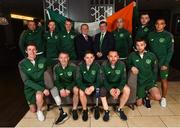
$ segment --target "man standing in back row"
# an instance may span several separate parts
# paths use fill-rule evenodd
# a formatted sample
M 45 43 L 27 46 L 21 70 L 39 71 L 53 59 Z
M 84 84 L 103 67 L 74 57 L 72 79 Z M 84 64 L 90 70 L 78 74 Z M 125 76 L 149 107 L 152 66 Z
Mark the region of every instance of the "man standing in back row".
M 120 59 L 122 60 L 126 60 L 128 55 L 130 52 L 132 48 L 132 37 L 130 33 L 124 28 L 124 20 L 122 18 L 118 18 L 120 19 L 117 19 L 116 23 L 117 29 L 114 31 L 113 32 L 115 40 L 115 49 L 118 53 L 120 55 Z
M 72 21 L 70 19 L 66 19 L 65 24 L 66 31 L 62 31 L 60 34 L 60 50 L 61 52 L 65 52 L 69 54 L 70 58 L 70 60 L 76 60 L 77 57 L 75 49 L 75 39 L 74 41 L 76 34 L 72 29 Z
M 168 84 L 168 78 L 169 64 L 171 60 L 174 50 L 174 40 L 172 34 L 166 31 L 165 32 L 165 28 L 166 24 L 164 19 L 162 18 L 161 18 L 157 20 L 155 26 L 156 30 L 155 32 L 151 32 L 148 36 L 149 47 L 151 52 L 153 52 L 156 56 L 158 60 L 159 69 L 160 73 L 161 82 L 162 94 L 161 102 L 160 103 L 162 107 L 166 107 L 167 103 L 166 104 L 166 99 Z
M 38 55 L 43 54 L 44 50 L 44 45 L 42 40 L 43 34 L 43 30 L 41 26 L 37 27 L 36 23 L 34 22 L 36 21 L 28 21 L 27 24 L 28 29 L 23 31 L 21 34 L 19 41 L 19 46 L 20 50 L 24 57 L 28 56 L 27 55 L 25 52 L 27 44 L 31 42 L 35 42 L 38 50 L 37 53 Z
M 113 34 L 107 31 L 107 22 L 103 21 L 101 21 L 99 25 L 100 30 L 101 32 L 95 35 L 93 50 L 94 50 L 96 57 L 96 59 L 100 60 L 104 60 L 107 59 L 108 52 L 112 50 L 114 50 L 114 39 Z

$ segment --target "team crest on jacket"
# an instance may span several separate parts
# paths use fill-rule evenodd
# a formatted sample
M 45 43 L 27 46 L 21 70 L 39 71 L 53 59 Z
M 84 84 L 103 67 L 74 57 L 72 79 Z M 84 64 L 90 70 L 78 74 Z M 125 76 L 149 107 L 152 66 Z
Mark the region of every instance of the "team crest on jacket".
M 38 68 L 42 69 L 44 66 L 44 64 L 40 63 L 39 65 L 38 63 Z
M 73 35 L 69 36 L 72 38 L 70 39 L 74 39 L 75 36 Z
M 151 40 L 150 38 L 150 41 L 154 41 L 153 37 Z
M 58 39 L 58 37 L 59 36 L 55 35 L 55 39 Z
M 159 41 L 161 43 L 163 43 L 165 40 L 165 38 L 160 38 Z
M 121 72 L 120 70 L 115 70 L 115 72 L 118 76 Z
M 91 72 L 92 75 L 95 75 L 96 73 L 95 69 L 94 71 L 93 69 Z
M 124 37 L 124 34 L 122 33 L 118 36 L 123 37 Z
M 67 72 L 68 77 L 69 76 L 72 76 L 72 72 Z
M 144 32 L 148 32 L 149 29 L 146 27 L 144 28 Z
M 31 71 L 31 68 L 28 68 L 27 71 Z
M 146 59 L 146 63 L 149 64 L 151 63 L 151 60 L 150 59 Z

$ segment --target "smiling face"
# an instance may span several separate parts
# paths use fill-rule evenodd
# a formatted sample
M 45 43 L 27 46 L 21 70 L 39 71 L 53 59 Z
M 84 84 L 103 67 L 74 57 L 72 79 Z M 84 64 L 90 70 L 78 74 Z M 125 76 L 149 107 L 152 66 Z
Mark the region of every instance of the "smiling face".
M 142 14 L 140 19 L 141 25 L 144 25 L 145 26 L 149 23 L 150 19 L 149 15 L 147 14 Z
M 165 20 L 163 19 L 159 19 L 157 20 L 155 25 L 156 29 L 157 32 L 161 32 L 165 30 L 164 29 L 166 25 Z
M 118 51 L 110 51 L 107 57 L 108 57 L 108 59 L 111 64 L 111 65 L 115 65 L 119 58 L 119 56 L 117 52 Z
M 85 35 L 88 35 L 89 29 L 88 25 L 86 24 L 85 24 L 81 26 L 81 33 Z
M 60 53 L 58 59 L 60 63 L 63 67 L 66 67 L 68 65 L 69 61 L 69 55 L 66 53 Z
M 136 41 L 136 48 L 139 53 L 143 53 L 145 51 L 146 45 L 145 41 L 143 40 L 141 41 Z
M 95 58 L 93 54 L 91 53 L 87 53 L 84 58 L 86 65 L 91 65 L 94 61 Z
M 36 25 L 34 21 L 28 21 L 27 26 L 29 30 L 34 31 L 36 29 Z
M 105 23 L 103 23 L 99 25 L 100 31 L 103 33 L 107 31 L 107 24 Z
M 36 46 L 32 45 L 28 45 L 30 46 L 27 46 L 26 51 L 27 54 L 29 59 L 33 60 L 37 57 L 36 56 L 37 51 Z
M 53 32 L 54 30 L 55 32 L 55 26 L 56 28 L 55 23 L 56 22 L 51 21 L 50 23 L 49 21 L 48 28 L 49 26 L 49 31 Z

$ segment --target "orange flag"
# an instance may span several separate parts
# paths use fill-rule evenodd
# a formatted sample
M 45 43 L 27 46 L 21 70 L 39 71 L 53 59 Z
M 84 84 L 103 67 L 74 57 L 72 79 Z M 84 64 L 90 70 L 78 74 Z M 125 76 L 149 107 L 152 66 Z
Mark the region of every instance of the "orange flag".
M 132 25 L 133 9 L 134 5 L 133 2 L 129 4 L 129 5 L 118 11 L 112 15 L 108 17 L 107 18 L 106 20 L 108 24 L 108 31 L 110 31 L 110 32 L 116 29 L 116 20 L 119 18 L 123 18 L 125 25 L 124 23 L 124 28 L 128 30 L 130 32 L 132 32 Z

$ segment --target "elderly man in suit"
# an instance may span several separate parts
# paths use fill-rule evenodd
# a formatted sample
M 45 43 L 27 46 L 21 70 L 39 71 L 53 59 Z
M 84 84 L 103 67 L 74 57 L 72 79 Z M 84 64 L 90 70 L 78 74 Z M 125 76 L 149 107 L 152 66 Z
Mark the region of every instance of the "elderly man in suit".
M 82 24 L 81 27 L 81 34 L 77 35 L 75 39 L 75 44 L 77 56 L 78 60 L 83 60 L 84 56 L 87 51 L 89 51 L 93 52 L 93 42 L 92 37 L 88 35 L 89 30 L 89 26 L 86 24 Z

